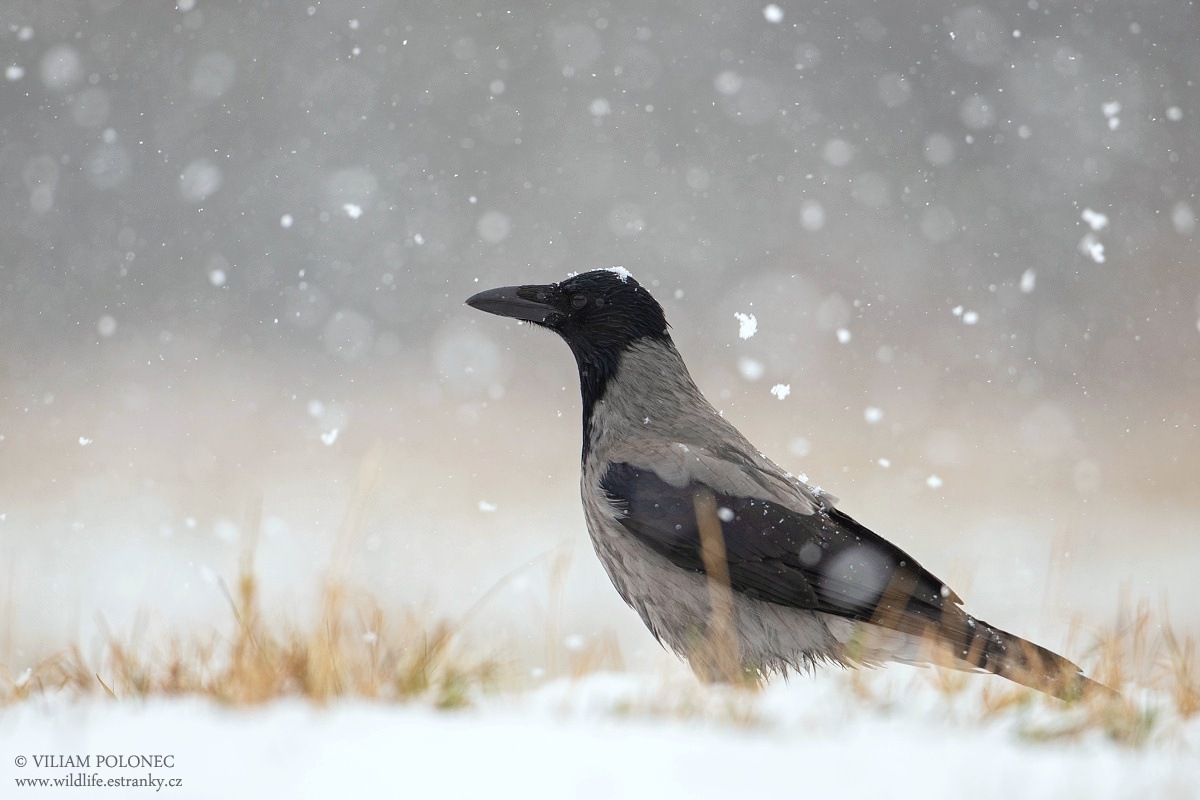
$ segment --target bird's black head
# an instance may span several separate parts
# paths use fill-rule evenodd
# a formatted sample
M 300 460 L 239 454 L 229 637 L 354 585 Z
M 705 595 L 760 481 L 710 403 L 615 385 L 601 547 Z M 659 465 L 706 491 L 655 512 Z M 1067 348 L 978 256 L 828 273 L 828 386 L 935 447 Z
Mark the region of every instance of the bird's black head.
M 502 287 L 474 295 L 465 303 L 480 310 L 529 322 L 555 331 L 567 342 L 583 366 L 587 362 L 615 358 L 632 344 L 643 339 L 669 340 L 668 327 L 662 308 L 646 289 L 623 269 L 599 269 L 579 274 L 555 284 Z
M 649 340 L 670 343 L 667 323 L 661 306 L 625 269 L 595 270 L 579 274 L 555 284 L 501 287 L 474 295 L 465 302 L 479 310 L 528 322 L 555 331 L 566 341 L 575 356 L 579 369 L 583 399 L 585 433 L 588 428 L 594 403 L 602 397 L 610 379 L 615 375 L 623 353 L 636 343 Z

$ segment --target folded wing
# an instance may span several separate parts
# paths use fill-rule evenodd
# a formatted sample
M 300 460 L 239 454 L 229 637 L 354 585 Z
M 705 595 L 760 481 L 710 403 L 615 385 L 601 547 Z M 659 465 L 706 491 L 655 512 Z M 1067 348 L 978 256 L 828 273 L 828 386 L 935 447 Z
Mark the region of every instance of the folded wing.
M 898 548 L 831 506 L 805 515 L 767 499 L 732 495 L 695 480 L 677 486 L 665 480 L 653 470 L 625 463 L 611 464 L 600 484 L 618 511 L 620 523 L 632 536 L 682 569 L 704 573 L 695 497 L 700 492 L 710 492 L 715 498 L 732 589 L 754 599 L 871 622 L 918 635 L 941 625 L 946 605 L 961 602 L 935 577 Z

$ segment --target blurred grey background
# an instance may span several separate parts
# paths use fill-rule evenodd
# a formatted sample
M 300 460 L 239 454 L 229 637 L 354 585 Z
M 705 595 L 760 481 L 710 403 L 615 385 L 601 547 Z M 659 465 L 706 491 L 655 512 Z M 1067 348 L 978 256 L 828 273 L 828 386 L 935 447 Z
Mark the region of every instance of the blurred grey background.
M 1094 629 L 1110 621 L 1121 593 L 1169 602 L 1177 621 L 1200 624 L 1196 527 L 1200 505 L 1200 258 L 1196 227 L 1200 181 L 1200 11 L 1185 3 L 726 3 L 242 2 L 95 0 L 5 0 L 0 14 L 0 398 L 0 661 L 17 670 L 69 642 L 127 629 L 141 612 L 177 635 L 230 622 L 224 593 L 244 549 L 254 547 L 266 604 L 282 617 L 305 621 L 367 451 L 378 446 L 383 462 L 360 528 L 349 580 L 393 611 L 458 614 L 498 585 L 478 624 L 495 636 L 541 637 L 549 615 L 573 643 L 614 629 L 634 658 L 655 648 L 607 584 L 588 548 L 577 500 L 578 396 L 571 356 L 554 338 L 466 310 L 463 298 L 490 285 L 558 280 L 571 271 L 623 264 L 656 293 L 701 387 L 770 456 L 843 498 L 842 507 L 957 584 L 979 615 L 1057 645 L 1073 617 Z M 736 313 L 755 315 L 758 334 L 741 340 Z M 565 589 L 557 585 L 555 558 L 571 560 Z

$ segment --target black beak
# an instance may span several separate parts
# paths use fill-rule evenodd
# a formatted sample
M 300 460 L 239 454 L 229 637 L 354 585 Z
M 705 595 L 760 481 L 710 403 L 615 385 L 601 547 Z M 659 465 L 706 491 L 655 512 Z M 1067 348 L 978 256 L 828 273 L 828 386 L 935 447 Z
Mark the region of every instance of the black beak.
M 510 286 L 488 290 L 474 295 L 465 301 L 467 305 L 485 312 L 498 315 L 536 323 L 546 323 L 550 317 L 561 313 L 552 302 L 555 293 L 547 286 Z

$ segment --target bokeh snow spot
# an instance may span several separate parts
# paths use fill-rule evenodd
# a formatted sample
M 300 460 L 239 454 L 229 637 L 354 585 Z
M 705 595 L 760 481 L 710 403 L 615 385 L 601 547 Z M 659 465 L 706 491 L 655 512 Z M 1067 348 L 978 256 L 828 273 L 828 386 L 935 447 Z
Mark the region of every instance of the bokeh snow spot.
M 1034 291 L 1036 284 L 1036 271 L 1032 268 L 1028 268 L 1022 273 L 1019 284 L 1020 291 L 1027 294 Z
M 48 89 L 61 91 L 69 89 L 81 80 L 83 76 L 83 69 L 79 54 L 73 47 L 64 44 L 52 47 L 43 55 L 40 65 L 43 83 Z
M 497 244 L 503 241 L 509 236 L 511 229 L 510 217 L 498 211 L 491 210 L 484 213 L 478 220 L 476 224 L 476 231 L 479 237 L 490 244 Z
M 348 361 L 360 360 L 369 353 L 374 342 L 374 325 L 371 319 L 356 311 L 348 309 L 343 309 L 336 312 L 327 320 L 322 332 L 322 339 L 327 352 Z
M 809 199 L 802 202 L 800 208 L 800 218 L 801 226 L 806 230 L 810 232 L 815 232 L 820 230 L 824 226 L 826 219 L 824 208 L 818 201 Z
M 765 374 L 765 368 L 761 361 L 751 358 L 745 357 L 738 360 L 738 365 L 739 371 L 743 378 L 750 381 L 757 381 Z
M 222 183 L 222 174 L 218 167 L 207 159 L 196 159 L 189 163 L 184 169 L 179 178 L 179 193 L 182 199 L 195 203 L 202 202 L 219 190 Z
M 1078 247 L 1079 252 L 1089 257 L 1095 262 L 1099 264 L 1105 263 L 1106 259 L 1104 245 L 1093 232 L 1088 232 L 1080 241 Z
M 204 100 L 214 100 L 224 95 L 232 85 L 236 72 L 236 64 L 231 56 L 221 51 L 212 51 L 202 55 L 197 61 L 191 73 L 189 88 L 194 95 Z

